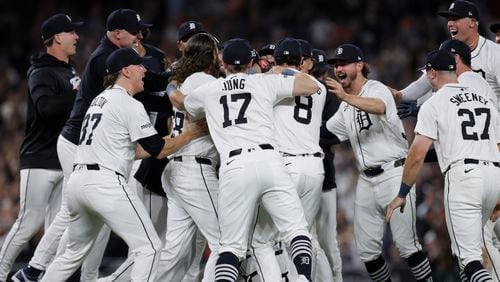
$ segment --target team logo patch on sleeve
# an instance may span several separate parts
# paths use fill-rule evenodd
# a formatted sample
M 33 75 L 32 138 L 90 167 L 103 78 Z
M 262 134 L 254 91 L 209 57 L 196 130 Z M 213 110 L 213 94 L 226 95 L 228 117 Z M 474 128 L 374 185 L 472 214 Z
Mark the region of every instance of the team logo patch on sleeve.
M 142 129 L 146 129 L 152 127 L 152 124 L 148 122 L 147 124 L 144 124 L 139 127 Z

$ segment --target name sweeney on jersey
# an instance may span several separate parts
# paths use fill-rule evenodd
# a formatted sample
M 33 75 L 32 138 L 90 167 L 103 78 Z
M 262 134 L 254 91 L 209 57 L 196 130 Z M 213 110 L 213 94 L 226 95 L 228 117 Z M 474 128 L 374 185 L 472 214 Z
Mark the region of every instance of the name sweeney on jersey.
M 92 100 L 92 101 L 90 105 L 90 107 L 95 106 L 97 106 L 101 108 L 108 102 L 104 97 L 100 96 L 99 96 Z
M 479 102 L 485 105 L 486 105 L 489 101 L 482 96 L 474 93 L 461 93 L 456 95 L 455 95 L 450 98 L 450 102 L 454 103 L 456 106 L 460 106 L 460 104 L 468 102 Z
M 243 78 L 232 78 L 232 79 L 224 81 L 223 83 L 223 87 L 222 91 L 226 91 L 240 89 L 244 89 L 245 85 L 245 79 Z

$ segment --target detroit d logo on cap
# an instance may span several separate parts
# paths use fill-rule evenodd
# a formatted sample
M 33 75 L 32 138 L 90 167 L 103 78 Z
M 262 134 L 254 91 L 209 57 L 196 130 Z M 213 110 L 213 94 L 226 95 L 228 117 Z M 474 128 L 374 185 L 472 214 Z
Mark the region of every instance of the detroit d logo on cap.
M 451 6 L 450 4 L 449 10 L 452 10 L 454 8 L 455 4 L 454 1 L 452 4 L 451 2 Z
M 139 23 L 141 20 L 140 15 L 138 14 L 136 14 L 136 17 Z
M 323 55 L 319 55 L 318 58 L 318 62 L 323 62 L 324 60 L 324 56 Z
M 196 28 L 196 25 L 194 23 L 190 23 L 189 25 L 189 29 L 191 30 Z
M 343 48 L 338 48 L 337 53 L 337 55 L 339 55 L 343 53 Z

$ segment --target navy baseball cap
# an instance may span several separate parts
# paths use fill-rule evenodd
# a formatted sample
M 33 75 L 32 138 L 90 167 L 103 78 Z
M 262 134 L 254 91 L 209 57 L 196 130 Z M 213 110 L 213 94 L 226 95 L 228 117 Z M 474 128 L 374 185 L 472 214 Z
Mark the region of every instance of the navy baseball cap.
M 499 31 L 500 31 L 500 23 L 496 23 L 491 25 L 490 26 L 489 28 L 491 32 L 496 33 Z
M 264 46 L 258 51 L 259 56 L 272 55 L 274 55 L 274 51 L 276 47 L 276 45 L 274 44 L 268 44 Z
M 312 58 L 312 47 L 310 43 L 306 40 L 302 39 L 296 39 L 299 41 L 301 48 L 302 55 L 303 57 Z
M 343 44 L 341 45 L 335 49 L 334 53 L 334 57 L 327 60 L 327 63 L 332 64 L 339 60 L 343 60 L 349 62 L 358 62 L 365 61 L 365 58 L 363 53 L 361 49 L 358 47 L 352 44 Z
M 277 57 L 301 57 L 302 55 L 302 51 L 300 42 L 298 40 L 291 38 L 285 38 L 278 43 L 274 51 L 274 56 Z
M 248 41 L 244 39 L 235 38 L 228 41 L 224 44 L 224 48 L 222 52 L 223 62 L 229 65 L 243 65 L 247 64 L 251 61 L 252 55 L 252 50 Z
M 114 51 L 110 54 L 106 60 L 106 70 L 107 74 L 111 74 L 117 72 L 123 68 L 132 65 L 139 65 L 143 63 L 151 58 L 150 56 L 141 57 L 133 48 L 121 48 Z
M 185 41 L 191 36 L 197 33 L 200 33 L 205 32 L 203 26 L 200 22 L 196 21 L 188 21 L 183 23 L 179 26 L 178 35 L 178 40 L 181 41 Z
M 73 22 L 69 16 L 65 14 L 59 13 L 61 14 L 56 14 L 50 17 L 43 22 L 41 28 L 41 35 L 43 40 L 46 40 L 52 37 L 56 34 L 63 32 L 68 32 L 76 30 L 83 25 L 83 22 Z
M 438 13 L 441 16 L 447 18 L 463 18 L 468 17 L 473 18 L 477 20 L 479 19 L 479 13 L 477 7 L 472 3 L 467 1 L 461 0 L 457 0 L 452 3 L 449 7 L 447 11 L 442 11 Z
M 330 68 L 326 61 L 326 53 L 324 50 L 318 49 L 312 49 L 312 56 L 315 62 L 314 64 L 314 68 L 313 70 L 323 71 L 328 69 Z
M 140 31 L 144 29 L 148 28 L 152 26 L 152 24 L 147 24 L 142 21 L 140 15 L 136 11 L 129 9 L 117 9 L 110 14 L 107 19 L 107 30 L 110 31 L 121 29 L 127 30 L 130 34 L 136 34 Z
M 422 70 L 433 69 L 439 71 L 456 71 L 456 65 L 454 55 L 450 52 L 446 50 L 434 50 L 427 55 L 426 62 L 424 66 L 418 69 Z
M 457 54 L 461 56 L 466 62 L 464 62 L 470 65 L 471 59 L 471 51 L 468 45 L 465 43 L 461 41 L 453 39 L 450 39 L 445 41 L 440 45 L 439 50 L 446 50 L 452 53 L 453 54 Z

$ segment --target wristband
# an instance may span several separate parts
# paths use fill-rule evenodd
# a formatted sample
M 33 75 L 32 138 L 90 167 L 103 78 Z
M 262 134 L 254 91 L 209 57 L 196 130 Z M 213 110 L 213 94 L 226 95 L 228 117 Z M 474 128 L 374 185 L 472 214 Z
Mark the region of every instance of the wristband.
M 177 90 L 177 87 L 174 85 L 169 83 L 167 86 L 166 91 L 165 91 L 168 97 L 170 97 L 172 93 L 176 90 Z
M 398 197 L 402 198 L 406 198 L 407 194 L 409 193 L 412 186 L 408 185 L 404 183 L 401 183 L 399 192 L 398 193 Z

